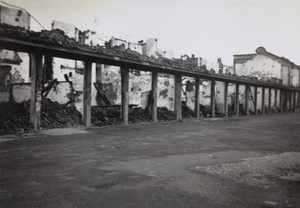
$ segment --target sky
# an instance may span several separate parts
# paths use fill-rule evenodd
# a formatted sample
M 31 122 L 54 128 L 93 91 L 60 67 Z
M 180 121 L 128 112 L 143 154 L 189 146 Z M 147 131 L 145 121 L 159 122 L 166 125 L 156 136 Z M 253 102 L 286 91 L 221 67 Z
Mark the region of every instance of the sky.
M 255 53 L 256 48 L 263 46 L 267 51 L 279 56 L 283 56 L 298 65 L 300 64 L 300 1 L 272 1 L 234 0 L 228 1 L 220 0 L 117 0 L 0 0 L 25 9 L 47 29 L 51 29 L 51 22 L 55 20 L 72 24 L 81 30 L 89 30 L 97 31 L 104 40 L 113 36 L 131 42 L 135 42 L 149 38 L 158 38 L 158 48 L 174 51 L 175 58 L 185 54 L 189 55 L 194 54 L 207 60 L 216 62 L 220 56 L 224 65 L 233 65 L 233 55 Z M 42 29 L 35 21 L 31 19 L 31 29 L 36 30 Z

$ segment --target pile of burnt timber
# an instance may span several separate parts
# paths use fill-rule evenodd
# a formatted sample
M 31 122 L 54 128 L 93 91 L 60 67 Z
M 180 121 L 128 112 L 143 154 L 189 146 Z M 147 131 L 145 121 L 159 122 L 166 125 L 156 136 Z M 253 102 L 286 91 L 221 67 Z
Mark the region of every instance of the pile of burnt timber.
M 30 123 L 30 100 L 19 103 L 15 102 L 4 102 L 0 103 L 0 115 L 4 115 L 0 117 L 0 134 L 19 134 L 31 132 L 34 132 L 31 124 Z M 77 126 L 81 124 L 82 117 L 81 113 L 76 110 L 75 106 L 69 106 L 64 105 L 54 102 L 49 99 L 44 99 L 46 100 L 42 100 L 41 127 L 45 129 L 52 128 L 59 128 Z

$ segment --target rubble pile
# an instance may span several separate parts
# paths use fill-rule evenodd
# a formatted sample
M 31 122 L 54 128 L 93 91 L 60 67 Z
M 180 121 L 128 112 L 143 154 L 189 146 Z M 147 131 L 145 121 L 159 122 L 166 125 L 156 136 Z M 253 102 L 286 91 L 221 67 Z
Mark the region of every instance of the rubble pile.
M 4 102 L 0 103 L 0 115 L 4 115 L 0 117 L 0 134 L 20 134 L 24 133 L 33 132 L 33 128 L 30 122 L 30 100 L 19 103 L 15 102 Z M 67 107 L 67 106 L 54 102 L 49 99 L 42 100 L 41 124 L 41 127 L 46 129 L 51 128 L 55 128 L 68 127 L 75 126 L 81 124 L 82 116 L 80 112 L 78 112 L 74 106 Z
M 70 127 L 80 125 L 82 121 L 82 116 L 80 112 L 74 107 L 76 106 L 68 106 L 54 102 L 49 99 L 44 99 L 46 100 L 42 100 L 41 126 L 43 128 L 53 128 Z
M 26 101 L 21 103 L 18 103 L 14 101 L 10 102 L 1 102 L 0 105 L 0 134 L 11 134 L 13 133 L 20 134 L 24 132 L 31 132 L 33 131 L 32 126 L 30 123 L 30 101 Z

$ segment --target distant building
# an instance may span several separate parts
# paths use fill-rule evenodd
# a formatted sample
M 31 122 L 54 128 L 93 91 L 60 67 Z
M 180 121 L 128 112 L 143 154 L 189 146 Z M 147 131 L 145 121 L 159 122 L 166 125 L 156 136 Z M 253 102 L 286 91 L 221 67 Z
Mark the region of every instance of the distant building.
M 250 54 L 234 55 L 234 62 L 235 74 L 239 75 L 250 76 L 254 76 L 265 81 L 276 81 L 285 85 L 290 86 L 295 86 L 295 87 L 299 86 L 299 67 L 288 59 L 283 57 L 280 57 L 269 52 L 263 47 L 258 47 L 255 54 Z

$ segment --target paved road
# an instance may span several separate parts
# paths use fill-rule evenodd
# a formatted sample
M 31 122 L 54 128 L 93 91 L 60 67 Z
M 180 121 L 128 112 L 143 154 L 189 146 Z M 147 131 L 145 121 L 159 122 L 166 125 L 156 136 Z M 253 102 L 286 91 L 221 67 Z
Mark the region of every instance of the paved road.
M 43 131 L 39 134 L 30 134 L 18 136 L 0 137 L 0 208 L 13 207 L 113 207 L 196 207 L 211 208 L 228 207 L 260 207 L 262 203 L 275 203 L 280 207 L 300 207 L 300 113 L 283 113 L 285 114 L 240 117 L 227 120 L 212 120 L 186 121 L 178 123 L 165 123 L 94 128 L 88 130 L 80 129 L 64 129 Z

